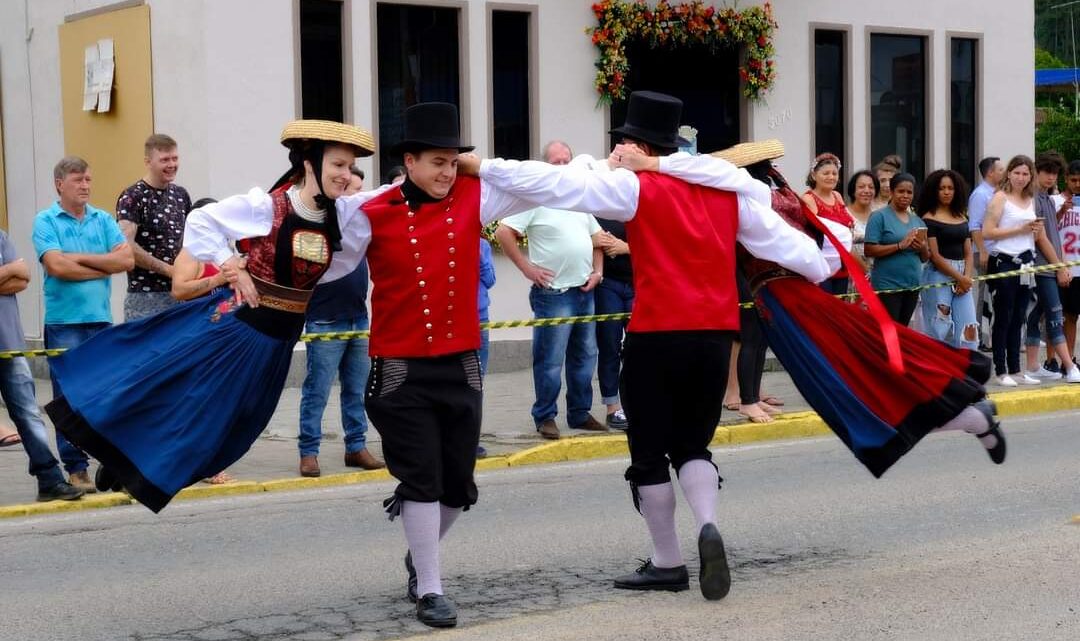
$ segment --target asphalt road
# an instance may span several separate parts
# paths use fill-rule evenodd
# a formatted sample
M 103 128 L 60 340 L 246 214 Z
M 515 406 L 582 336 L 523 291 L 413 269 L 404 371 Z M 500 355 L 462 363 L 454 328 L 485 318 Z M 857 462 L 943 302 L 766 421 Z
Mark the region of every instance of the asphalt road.
M 461 607 L 461 629 L 434 633 L 415 622 L 404 596 L 403 544 L 399 524 L 386 522 L 380 504 L 393 486 L 385 484 L 176 503 L 157 517 L 139 506 L 0 522 L 0 639 L 97 641 L 136 640 L 205 641 L 243 639 L 380 639 L 437 634 L 439 639 L 704 639 L 1080 639 L 1080 525 L 1069 522 L 1080 513 L 1080 412 L 1007 420 L 1010 454 L 1005 466 L 993 466 L 973 438 L 960 434 L 932 435 L 881 480 L 872 479 L 832 437 L 719 450 L 716 459 L 726 480 L 721 496 L 720 523 L 734 567 L 733 591 L 725 601 L 707 604 L 695 590 L 677 594 L 637 594 L 611 590 L 609 581 L 649 553 L 644 525 L 633 511 L 621 474 L 625 461 L 600 461 L 486 473 L 480 477 L 481 503 L 459 521 L 445 545 L 446 587 Z M 687 559 L 694 563 L 691 516 L 679 506 Z

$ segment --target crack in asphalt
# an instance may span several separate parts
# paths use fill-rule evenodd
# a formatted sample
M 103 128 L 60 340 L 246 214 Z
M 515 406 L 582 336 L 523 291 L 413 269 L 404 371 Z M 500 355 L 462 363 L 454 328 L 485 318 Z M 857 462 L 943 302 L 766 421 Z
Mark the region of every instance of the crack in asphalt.
M 213 622 L 199 627 L 164 633 L 139 633 L 127 637 L 133 641 L 336 641 L 347 637 L 376 641 L 421 633 L 430 629 L 416 621 L 414 606 L 405 599 L 405 577 L 403 572 L 401 589 L 373 594 L 332 605 L 307 608 L 290 613 Z M 446 592 L 458 604 L 460 620 L 469 625 L 635 596 L 611 588 L 611 579 L 632 569 L 625 559 L 596 566 L 556 567 L 498 570 L 480 575 L 452 577 L 444 581 Z M 787 550 L 737 549 L 729 549 L 729 559 L 736 582 L 748 580 L 756 575 L 792 575 L 855 560 L 855 556 L 844 550 L 817 548 Z M 692 577 L 696 574 L 696 562 L 688 562 Z

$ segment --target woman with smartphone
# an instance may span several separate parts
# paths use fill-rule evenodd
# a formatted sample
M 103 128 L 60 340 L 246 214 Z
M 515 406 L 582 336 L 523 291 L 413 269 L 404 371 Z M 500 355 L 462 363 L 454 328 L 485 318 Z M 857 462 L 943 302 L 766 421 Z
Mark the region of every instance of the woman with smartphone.
M 929 259 L 924 273 L 923 284 L 938 286 L 922 291 L 923 330 L 929 335 L 953 346 L 977 350 L 979 329 L 974 300 L 973 288 L 975 272 L 972 242 L 966 212 L 968 193 L 966 183 L 958 173 L 951 170 L 941 169 L 929 174 L 920 196 L 916 210 L 927 226 Z
M 1045 237 L 1042 222 L 1036 215 L 1034 204 L 1034 163 L 1030 157 L 1019 155 L 1012 158 L 1007 165 L 1006 176 L 1000 189 L 991 199 L 983 224 L 983 238 L 994 242 L 988 264 L 988 274 L 1010 272 L 1034 266 L 1035 259 L 1036 239 Z M 1020 361 L 1020 349 L 1027 308 L 1035 282 L 1033 272 L 990 280 L 993 297 L 994 316 L 992 330 L 993 359 L 996 373 L 1002 386 L 1037 385 L 1041 380 L 1022 371 Z
M 926 225 L 911 208 L 915 190 L 915 178 L 909 174 L 901 172 L 892 178 L 890 205 L 874 212 L 867 223 L 864 244 L 865 255 L 875 261 L 870 277 L 873 288 L 879 292 L 879 297 L 891 317 L 900 324 L 908 325 L 916 308 L 924 263 L 929 257 Z

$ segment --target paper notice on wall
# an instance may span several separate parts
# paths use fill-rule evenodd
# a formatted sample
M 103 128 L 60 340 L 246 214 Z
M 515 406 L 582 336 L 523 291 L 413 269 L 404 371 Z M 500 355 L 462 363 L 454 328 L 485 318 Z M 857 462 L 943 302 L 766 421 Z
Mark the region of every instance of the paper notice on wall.
M 108 112 L 111 107 L 111 94 L 115 70 L 115 64 L 113 54 L 113 41 L 109 39 L 103 39 L 85 48 L 84 60 L 85 69 L 84 78 L 84 94 L 83 111 L 89 111 Z
M 99 60 L 99 51 L 97 43 L 86 47 L 84 57 L 84 94 L 83 111 L 91 111 L 95 109 L 97 105 L 98 93 L 92 89 L 95 83 L 95 78 L 94 78 Z

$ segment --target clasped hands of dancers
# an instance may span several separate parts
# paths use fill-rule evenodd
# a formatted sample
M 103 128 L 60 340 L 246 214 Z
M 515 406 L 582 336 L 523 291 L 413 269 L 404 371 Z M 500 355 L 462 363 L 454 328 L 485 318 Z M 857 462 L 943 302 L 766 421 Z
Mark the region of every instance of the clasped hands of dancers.
M 102 463 L 96 478 L 101 489 L 122 488 L 157 513 L 184 487 L 228 467 L 246 452 L 270 419 L 284 385 L 293 348 L 303 330 L 305 307 L 315 284 L 342 278 L 367 258 L 373 283 L 370 352 L 373 364 L 366 392 L 368 417 L 381 436 L 386 463 L 399 484 L 385 506 L 392 520 L 400 515 L 407 544 L 408 597 L 416 602 L 418 620 L 435 627 L 455 626 L 458 612 L 441 587 L 440 542 L 457 518 L 478 500 L 474 471 L 480 429 L 483 381 L 477 358 L 480 336 L 475 297 L 478 285 L 478 247 L 483 225 L 541 205 L 624 221 L 634 258 L 635 300 L 624 346 L 621 391 L 629 424 L 630 465 L 625 475 L 654 546 L 649 562 L 615 581 L 615 588 L 686 591 L 690 584 L 675 525 L 673 470 L 696 520 L 701 593 L 708 599 L 723 599 L 731 585 L 724 544 L 716 523 L 719 477 L 708 448 L 719 420 L 731 345 L 739 326 L 736 262 L 752 286 L 769 343 L 807 400 L 862 463 L 878 477 L 930 431 L 958 429 L 977 435 L 997 464 L 1005 457 L 1005 442 L 984 389 L 990 363 L 984 355 L 947 346 L 889 321 L 871 292 L 865 308 L 838 300 L 814 286 L 844 265 L 851 271 L 849 230 L 809 214 L 770 162 L 784 153 L 778 141 L 743 144 L 710 156 L 677 153 L 682 102 L 668 95 L 642 91 L 631 94 L 625 124 L 611 132 L 619 143 L 605 162 L 582 157 L 565 167 L 533 161 L 479 160 L 460 139 L 457 108 L 446 103 L 422 103 L 405 110 L 403 140 L 394 148 L 408 171 L 405 183 L 345 197 L 343 179 L 355 159 L 375 152 L 371 134 L 354 126 L 322 121 L 296 121 L 285 127 L 280 140 L 289 150 L 290 169 L 268 193 L 258 188 L 193 211 L 189 216 L 183 245 L 195 258 L 222 266 L 244 304 L 228 288 L 138 321 L 111 327 L 52 361 L 62 394 L 45 408 L 59 430 Z

